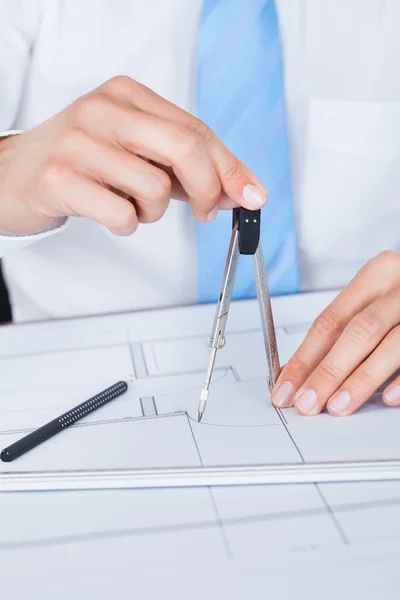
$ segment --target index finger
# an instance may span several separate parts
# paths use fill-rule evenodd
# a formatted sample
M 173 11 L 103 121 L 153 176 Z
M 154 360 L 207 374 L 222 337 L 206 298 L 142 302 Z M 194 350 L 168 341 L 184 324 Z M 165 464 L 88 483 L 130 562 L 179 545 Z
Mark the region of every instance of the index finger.
M 103 84 L 102 88 L 116 98 L 123 101 L 128 105 L 133 106 L 141 110 L 185 127 L 202 142 L 210 157 L 221 183 L 223 193 L 239 205 L 250 210 L 260 209 L 267 202 L 267 193 L 264 186 L 259 180 L 238 158 L 233 155 L 223 143 L 206 124 L 187 112 L 163 98 L 145 86 L 125 76 L 118 76 Z M 224 202 L 229 207 L 229 203 Z
M 283 408 L 293 406 L 294 395 L 301 387 L 330 351 L 352 318 L 368 306 L 387 291 L 387 281 L 392 280 L 388 272 L 393 268 L 384 257 L 378 257 L 373 261 L 365 265 L 351 282 L 319 316 L 314 322 L 301 345 L 282 370 L 277 381 L 272 393 L 272 401 L 275 406 Z M 374 271 L 379 271 L 379 277 L 372 276 Z

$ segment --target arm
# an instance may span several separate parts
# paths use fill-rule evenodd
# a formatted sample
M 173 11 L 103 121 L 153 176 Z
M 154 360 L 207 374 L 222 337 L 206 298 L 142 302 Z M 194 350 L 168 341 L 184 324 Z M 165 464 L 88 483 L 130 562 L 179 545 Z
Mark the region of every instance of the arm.
M 250 209 L 259 209 L 266 201 L 266 193 L 261 183 L 223 144 L 204 123 L 128 77 L 117 76 L 77 100 L 57 115 L 26 133 L 8 138 L 2 142 L 0 150 L 0 231 L 10 235 L 30 236 L 53 226 L 55 220 L 71 215 L 87 217 L 105 226 L 117 235 L 131 235 L 140 223 L 155 222 L 164 215 L 171 196 L 189 202 L 195 217 L 203 223 L 215 219 L 219 209 L 240 206 Z
M 7 137 L 18 132 L 10 130 L 14 125 L 19 108 L 26 75 L 29 68 L 30 55 L 35 39 L 41 16 L 37 0 L 3 0 L 0 4 L 0 162 L 2 154 L 2 150 L 6 148 Z M 0 229 L 0 257 L 15 249 L 21 249 L 36 240 L 41 239 L 64 223 L 65 218 L 55 222 L 52 228 L 35 236 L 17 236 L 7 235 Z
M 189 202 L 196 218 L 202 222 L 213 220 L 220 209 L 241 205 L 251 209 L 259 208 L 266 202 L 266 193 L 261 183 L 222 143 L 203 123 L 128 77 L 117 76 L 75 101 L 72 105 L 42 124 L 20 135 L 7 138 L 0 143 L 0 227 L 2 252 L 33 241 L 70 215 L 87 217 L 105 226 L 118 235 L 131 235 L 140 223 L 154 222 L 163 216 L 171 196 Z M 25 73 L 29 65 L 29 55 L 41 14 L 32 15 L 32 0 L 6 0 L 0 16 L 2 42 L 0 58 L 0 68 L 7 86 L 3 120 L 0 124 L 0 130 L 10 128 L 16 116 Z M 14 74 L 14 62 L 18 73 Z

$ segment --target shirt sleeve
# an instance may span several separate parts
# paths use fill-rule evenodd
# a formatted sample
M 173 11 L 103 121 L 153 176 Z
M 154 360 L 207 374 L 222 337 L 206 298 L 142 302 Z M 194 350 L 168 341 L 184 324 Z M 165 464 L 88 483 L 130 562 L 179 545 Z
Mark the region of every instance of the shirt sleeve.
M 39 0 L 1 0 L 0 5 L 0 125 L 0 131 L 6 131 L 12 129 L 19 109 L 26 74 L 29 67 L 30 57 L 40 22 L 41 13 Z
M 33 243 L 55 234 L 63 231 L 68 225 L 68 218 L 61 217 L 54 220 L 50 227 L 39 233 L 26 236 L 16 236 L 0 234 L 0 258 L 3 257 L 13 251 L 20 250 Z

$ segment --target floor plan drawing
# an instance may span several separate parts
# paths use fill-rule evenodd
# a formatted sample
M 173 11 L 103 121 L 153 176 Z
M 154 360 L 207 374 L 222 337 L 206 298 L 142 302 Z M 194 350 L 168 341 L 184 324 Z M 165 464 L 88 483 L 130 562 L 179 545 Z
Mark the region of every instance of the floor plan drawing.
M 280 411 L 272 407 L 266 381 L 266 360 L 261 330 L 231 332 L 225 348 L 218 355 L 207 410 L 201 423 L 197 422 L 197 408 L 209 352 L 207 335 L 147 341 L 119 341 L 114 345 L 85 348 L 49 350 L 33 354 L 1 358 L 0 438 L 6 446 L 26 433 L 68 409 L 72 403 L 77 404 L 119 379 L 134 377 L 134 384 L 129 392 L 63 433 L 62 438 L 48 442 L 9 465 L 9 470 L 147 467 L 171 467 L 300 462 L 304 461 L 391 458 L 398 452 L 397 438 L 394 434 L 400 425 L 400 412 L 393 411 L 389 415 L 377 397 L 355 417 L 338 420 L 324 413 L 315 420 L 300 418 L 294 409 Z M 277 335 L 283 361 L 287 360 L 308 331 L 305 323 L 293 332 L 282 326 L 277 326 Z M 64 453 L 65 445 L 80 449 L 83 441 L 88 450 L 83 462 L 79 451 Z M 358 421 L 356 430 L 353 419 Z
M 197 407 L 209 354 L 208 338 L 213 306 L 139 315 L 120 315 L 63 322 L 23 325 L 5 330 L 0 350 L 0 446 L 5 446 L 116 381 L 133 377 L 135 382 L 129 391 L 48 442 L 0 470 L 6 471 L 228 465 L 399 457 L 400 410 L 384 408 L 377 394 L 356 416 L 337 420 L 326 414 L 310 419 L 298 416 L 295 410 L 278 411 L 271 404 L 267 386 L 265 351 L 255 303 L 233 305 L 226 346 L 218 355 L 207 410 L 200 424 L 197 420 Z M 45 577 L 46 565 L 52 563 L 55 578 L 64 559 L 68 561 L 73 571 L 83 577 L 90 571 L 129 573 L 133 563 L 145 574 L 151 565 L 164 568 L 210 561 L 221 567 L 265 557 L 271 567 L 281 560 L 294 564 L 330 552 L 330 563 L 344 553 L 358 560 L 360 553 L 380 547 L 383 556 L 400 537 L 400 481 L 376 483 L 284 485 L 231 488 L 170 489 L 81 492 L 0 493 L 0 514 L 9 516 L 1 522 L 0 555 L 0 577 L 7 583 L 19 560 Z M 325 295 L 309 310 L 305 301 L 294 316 L 282 301 L 276 308 L 277 333 L 282 363 L 287 360 L 303 339 L 314 314 L 328 299 Z M 85 555 L 85 573 L 76 558 Z

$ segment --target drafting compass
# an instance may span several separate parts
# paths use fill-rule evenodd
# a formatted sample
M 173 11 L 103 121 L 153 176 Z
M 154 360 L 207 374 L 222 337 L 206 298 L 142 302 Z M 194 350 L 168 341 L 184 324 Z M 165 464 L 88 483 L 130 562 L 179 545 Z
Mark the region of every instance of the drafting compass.
M 255 279 L 269 372 L 268 384 L 272 389 L 280 372 L 280 367 L 266 272 L 260 234 L 261 210 L 252 211 L 241 208 L 233 209 L 233 220 L 232 233 L 222 284 L 221 291 L 217 305 L 215 318 L 210 340 L 211 354 L 204 386 L 202 390 L 198 411 L 198 420 L 201 421 L 206 407 L 217 351 L 225 346 L 225 329 L 240 255 L 252 255 Z

